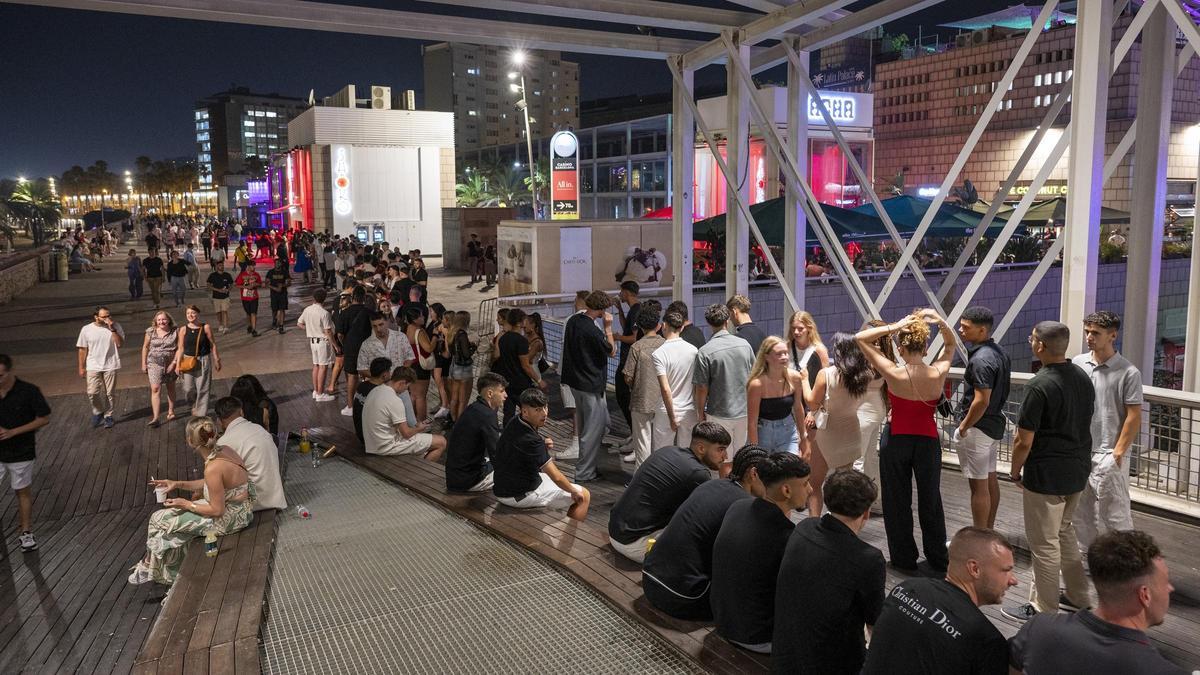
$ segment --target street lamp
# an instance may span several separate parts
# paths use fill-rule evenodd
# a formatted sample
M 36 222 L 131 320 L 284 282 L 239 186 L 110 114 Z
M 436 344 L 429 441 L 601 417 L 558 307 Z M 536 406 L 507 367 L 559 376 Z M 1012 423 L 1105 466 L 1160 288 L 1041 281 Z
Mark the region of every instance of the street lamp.
M 514 50 L 510 56 L 510 61 L 517 68 L 519 72 L 509 72 L 510 90 L 515 93 L 519 92 L 521 97 L 516 104 L 517 109 L 523 113 L 530 175 L 530 188 L 534 219 L 538 218 L 538 207 L 535 165 L 532 150 L 532 140 L 530 128 L 531 122 L 529 111 L 529 101 L 526 89 L 523 68 L 527 60 L 526 53 L 522 50 Z

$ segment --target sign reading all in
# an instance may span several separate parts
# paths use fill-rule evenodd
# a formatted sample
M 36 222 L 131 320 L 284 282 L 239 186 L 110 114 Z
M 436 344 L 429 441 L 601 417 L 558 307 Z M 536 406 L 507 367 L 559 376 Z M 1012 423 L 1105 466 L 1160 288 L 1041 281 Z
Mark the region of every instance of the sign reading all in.
M 551 220 L 579 220 L 579 174 L 578 141 L 575 135 L 568 131 L 559 131 L 551 138 L 550 197 L 550 206 Z
M 1040 200 L 1066 196 L 1068 192 L 1067 180 L 1059 179 L 1046 180 L 1037 192 L 1036 199 Z M 1004 201 L 1018 201 L 1024 197 L 1030 190 L 1032 181 L 1018 181 L 1010 190 Z

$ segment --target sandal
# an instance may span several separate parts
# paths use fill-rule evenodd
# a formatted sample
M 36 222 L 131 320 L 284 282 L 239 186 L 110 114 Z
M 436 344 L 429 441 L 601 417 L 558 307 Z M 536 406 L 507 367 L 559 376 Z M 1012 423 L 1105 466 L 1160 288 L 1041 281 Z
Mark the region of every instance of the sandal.
M 167 415 L 166 419 L 169 421 L 174 420 L 177 418 L 175 414 L 175 413 L 172 412 Z
M 147 423 L 147 427 L 156 428 L 159 426 L 159 420 L 156 418 L 151 420 Z

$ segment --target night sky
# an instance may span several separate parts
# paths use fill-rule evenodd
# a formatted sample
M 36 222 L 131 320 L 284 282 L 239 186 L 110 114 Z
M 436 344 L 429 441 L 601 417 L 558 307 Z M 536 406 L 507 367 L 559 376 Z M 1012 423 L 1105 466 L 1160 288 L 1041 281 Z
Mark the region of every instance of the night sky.
M 348 85 L 384 84 L 397 89 L 422 89 L 420 41 L 106 13 L 0 4 L 0 177 L 59 175 L 73 164 L 87 165 L 104 158 L 117 173 L 131 167 L 134 156 L 145 154 L 157 159 L 193 155 L 191 108 L 196 100 L 235 85 L 251 87 L 251 91 L 305 97 L 314 88 L 318 99 Z M 669 91 L 670 77 L 665 66 L 644 60 L 575 54 L 565 56 L 581 63 L 581 100 Z M 931 31 L 936 24 L 1006 7 L 1017 0 L 947 1 L 887 28 L 915 36 L 918 23 Z M 450 6 L 380 0 L 337 0 L 344 3 L 439 13 L 456 11 Z M 698 84 L 723 82 L 723 68 L 713 67 L 698 74 Z M 464 14 L 509 20 L 525 16 L 463 10 Z M 742 9 L 714 0 L 686 3 Z M 556 19 L 532 19 L 569 25 Z

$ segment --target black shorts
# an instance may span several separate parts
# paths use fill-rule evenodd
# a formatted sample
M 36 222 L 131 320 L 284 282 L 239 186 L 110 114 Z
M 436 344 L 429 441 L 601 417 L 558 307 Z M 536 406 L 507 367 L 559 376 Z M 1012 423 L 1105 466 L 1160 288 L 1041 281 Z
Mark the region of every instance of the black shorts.
M 431 371 L 422 368 L 418 362 L 411 365 L 416 375 L 418 381 L 428 381 L 431 379 L 432 375 Z
M 272 311 L 285 311 L 288 306 L 288 300 L 286 292 L 282 293 L 270 292 L 270 305 Z
M 258 306 L 259 300 L 256 298 L 251 300 L 242 299 L 242 305 L 244 310 L 247 315 L 256 315 L 258 312 Z

